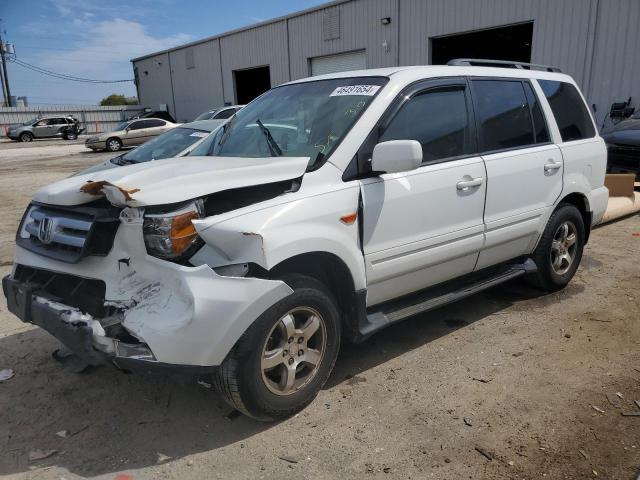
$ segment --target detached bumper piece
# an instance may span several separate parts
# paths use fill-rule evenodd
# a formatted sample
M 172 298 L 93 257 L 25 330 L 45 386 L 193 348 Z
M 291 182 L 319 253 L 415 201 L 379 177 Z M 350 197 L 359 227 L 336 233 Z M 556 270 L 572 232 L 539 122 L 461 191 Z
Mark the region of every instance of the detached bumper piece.
M 197 373 L 202 372 L 204 367 L 193 367 L 184 365 L 174 365 L 158 362 L 149 347 L 142 343 L 128 343 L 106 335 L 104 324 L 117 324 L 117 318 L 102 319 L 102 323 L 88 314 L 84 314 L 77 308 L 62 304 L 43 293 L 41 285 L 24 282 L 6 275 L 2 281 L 3 292 L 6 298 L 9 311 L 25 322 L 39 326 L 59 340 L 73 355 L 57 354 L 53 356 L 64 364 L 72 364 L 72 371 L 81 371 L 88 367 L 112 364 L 123 370 L 151 371 L 172 369 Z

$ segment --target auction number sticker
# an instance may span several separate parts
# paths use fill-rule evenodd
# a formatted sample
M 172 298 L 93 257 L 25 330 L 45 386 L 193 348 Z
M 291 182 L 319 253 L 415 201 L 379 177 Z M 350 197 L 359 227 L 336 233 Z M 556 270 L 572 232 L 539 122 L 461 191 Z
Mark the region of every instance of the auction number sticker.
M 361 95 L 362 96 L 373 96 L 381 87 L 377 85 L 353 85 L 351 86 L 347 86 L 337 87 L 330 95 L 331 97 L 336 96 Z
M 190 134 L 191 137 L 195 137 L 204 138 L 208 136 L 210 134 L 206 132 L 194 132 Z

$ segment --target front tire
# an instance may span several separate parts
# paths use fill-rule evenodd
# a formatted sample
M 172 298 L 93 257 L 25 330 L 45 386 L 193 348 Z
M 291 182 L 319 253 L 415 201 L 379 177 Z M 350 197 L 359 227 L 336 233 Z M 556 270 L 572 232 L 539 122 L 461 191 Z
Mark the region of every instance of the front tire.
M 120 150 L 122 147 L 122 141 L 115 137 L 113 137 L 106 140 L 106 150 L 111 152 L 115 152 Z
M 580 212 L 574 205 L 563 203 L 557 209 L 550 218 L 538 245 L 532 257 L 539 269 L 531 280 L 539 288 L 549 291 L 554 291 L 564 288 L 573 277 L 580 263 L 583 253 L 585 237 L 585 228 L 583 218 Z
M 28 132 L 22 132 L 24 133 L 20 134 L 19 138 L 21 142 L 30 142 L 32 141 L 34 137 L 32 133 Z
M 232 407 L 257 420 L 270 421 L 291 416 L 311 403 L 328 378 L 339 352 L 341 330 L 340 315 L 334 299 L 323 284 L 312 278 L 301 275 L 291 275 L 282 279 L 294 290 L 292 294 L 283 299 L 264 312 L 242 336 L 214 375 L 214 383 L 217 389 Z

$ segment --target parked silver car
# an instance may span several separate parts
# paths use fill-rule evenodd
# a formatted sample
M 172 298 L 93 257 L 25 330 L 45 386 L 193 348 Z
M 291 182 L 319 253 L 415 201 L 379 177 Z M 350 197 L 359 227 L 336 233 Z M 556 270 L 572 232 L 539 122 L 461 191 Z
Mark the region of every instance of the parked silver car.
M 106 170 L 117 167 L 174 157 L 181 157 L 189 154 L 223 124 L 225 120 L 205 120 L 183 124 L 160 135 L 132 150 L 76 173 L 78 175 Z
M 85 146 L 95 151 L 100 150 L 105 150 L 115 152 L 126 146 L 137 146 L 177 126 L 177 124 L 162 119 L 154 118 L 145 118 L 136 120 L 126 121 L 117 125 L 113 131 L 109 132 L 105 132 L 89 138 L 85 141 Z
M 235 105 L 233 106 L 221 107 L 217 108 L 204 112 L 194 119 L 194 121 L 205 120 L 224 120 L 229 118 L 246 105 Z
M 37 117 L 21 124 L 16 124 L 10 125 L 7 131 L 7 137 L 13 140 L 24 142 L 29 142 L 36 138 L 52 138 L 59 137 L 68 140 L 75 140 L 80 132 L 83 130 L 80 126 L 78 120 L 70 116 L 52 116 L 48 117 Z

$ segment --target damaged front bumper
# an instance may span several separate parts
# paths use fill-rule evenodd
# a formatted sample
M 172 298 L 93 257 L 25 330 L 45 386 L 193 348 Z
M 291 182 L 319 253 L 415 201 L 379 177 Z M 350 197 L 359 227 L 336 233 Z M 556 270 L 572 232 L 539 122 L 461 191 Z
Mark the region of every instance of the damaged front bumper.
M 41 285 L 25 283 L 7 276 L 1 280 L 9 311 L 26 323 L 31 323 L 42 328 L 58 339 L 62 343 L 86 366 L 96 366 L 111 363 L 122 369 L 131 370 L 139 368 L 146 369 L 155 364 L 159 363 L 146 344 L 127 344 L 115 338 L 108 337 L 102 323 L 76 308 L 68 306 L 41 295 Z
M 267 309 L 293 292 L 283 281 L 219 275 L 207 265 L 192 267 L 161 260 L 148 255 L 142 237 L 142 217 L 124 219 L 118 229 L 109 252 L 103 256 L 88 255 L 75 264 L 43 256 L 16 245 L 16 264 L 11 275 L 3 280 L 3 289 L 11 311 L 23 320 L 38 325 L 59 339 L 71 350 L 92 363 L 114 363 L 123 369 L 134 370 L 136 366 L 147 369 L 169 366 L 185 370 L 215 367 L 221 363 L 248 327 Z M 96 301 L 87 306 L 87 297 Z

